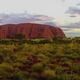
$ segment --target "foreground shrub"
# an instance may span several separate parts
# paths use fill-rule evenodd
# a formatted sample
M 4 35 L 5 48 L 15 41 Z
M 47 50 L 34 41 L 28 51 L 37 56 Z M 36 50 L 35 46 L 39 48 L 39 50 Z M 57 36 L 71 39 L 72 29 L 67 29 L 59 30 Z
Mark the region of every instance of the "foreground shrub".
M 11 65 L 7 63 L 4 63 L 0 64 L 0 76 L 3 78 L 8 78 L 12 76 L 14 71 L 13 67 Z
M 42 74 L 42 76 L 49 80 L 54 79 L 56 74 L 55 75 L 55 71 L 51 70 L 44 70 Z
M 27 78 L 27 73 L 21 72 L 23 71 L 19 71 L 15 73 L 11 78 L 11 80 L 27 80 L 28 76 Z
M 37 63 L 32 66 L 32 71 L 35 72 L 42 72 L 44 69 L 44 67 L 42 63 Z

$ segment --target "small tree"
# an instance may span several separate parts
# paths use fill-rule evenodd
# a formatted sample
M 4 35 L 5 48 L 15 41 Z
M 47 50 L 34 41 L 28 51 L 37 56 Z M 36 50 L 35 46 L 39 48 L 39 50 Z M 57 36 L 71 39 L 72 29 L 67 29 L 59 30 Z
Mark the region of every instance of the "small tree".
M 20 40 L 25 39 L 25 36 L 22 34 L 16 34 L 15 37 L 15 39 L 22 39 Z

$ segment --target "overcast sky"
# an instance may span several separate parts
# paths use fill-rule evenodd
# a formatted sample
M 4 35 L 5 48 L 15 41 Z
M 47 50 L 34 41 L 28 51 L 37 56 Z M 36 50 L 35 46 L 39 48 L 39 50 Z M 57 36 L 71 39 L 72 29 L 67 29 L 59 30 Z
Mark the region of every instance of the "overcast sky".
M 54 18 L 54 19 L 57 23 L 61 25 L 65 25 L 71 23 L 69 24 L 73 23 L 71 24 L 75 23 L 79 23 L 80 21 L 80 0 L 0 0 L 0 13 L 22 13 L 27 12 L 31 14 L 35 14 L 46 15 Z M 78 32 L 80 32 L 80 28 L 78 28 Z M 77 27 L 76 30 L 72 30 L 76 32 L 77 32 Z
M 42 14 L 50 16 L 54 18 L 55 18 L 56 21 L 60 24 L 64 24 L 72 22 L 74 22 L 76 18 L 76 21 L 79 21 L 80 16 L 78 17 L 73 18 L 68 16 L 68 14 L 66 14 L 66 11 L 71 7 L 76 7 L 77 5 L 78 3 L 79 5 L 80 0 L 0 0 L 0 13 L 20 13 L 26 11 L 29 13 L 36 14 L 40 14 L 44 15 Z

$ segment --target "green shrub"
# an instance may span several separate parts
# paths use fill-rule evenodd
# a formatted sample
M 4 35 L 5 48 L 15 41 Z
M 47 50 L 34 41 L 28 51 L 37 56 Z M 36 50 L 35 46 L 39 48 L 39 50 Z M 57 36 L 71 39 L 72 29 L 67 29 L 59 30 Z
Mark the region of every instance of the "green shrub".
M 21 72 L 23 71 L 19 71 L 15 73 L 11 79 L 12 80 L 27 80 L 28 78 L 27 73 Z
M 0 76 L 2 76 L 4 78 L 11 77 L 13 74 L 13 70 L 14 72 L 13 66 L 7 63 L 3 63 L 1 64 L 0 65 Z
M 44 70 L 42 74 L 42 76 L 49 80 L 54 79 L 54 78 L 56 75 L 55 71 L 51 70 Z
M 32 67 L 32 71 L 35 72 L 42 72 L 44 69 L 44 67 L 42 63 L 35 63 L 37 64 L 33 64 Z

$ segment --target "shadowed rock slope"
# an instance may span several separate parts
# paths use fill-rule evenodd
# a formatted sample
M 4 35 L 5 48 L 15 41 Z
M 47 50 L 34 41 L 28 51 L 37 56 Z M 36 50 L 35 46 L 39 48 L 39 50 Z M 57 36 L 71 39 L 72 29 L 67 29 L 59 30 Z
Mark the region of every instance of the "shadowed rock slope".
M 54 26 L 45 25 L 43 24 L 29 23 L 22 23 L 18 24 L 12 24 L 0 25 L 0 39 L 5 39 L 9 38 L 7 39 L 14 38 L 16 34 L 20 34 L 24 35 L 26 39 L 42 38 L 47 39 L 53 38 L 56 37 L 65 37 L 65 35 L 63 31 L 59 28 Z

